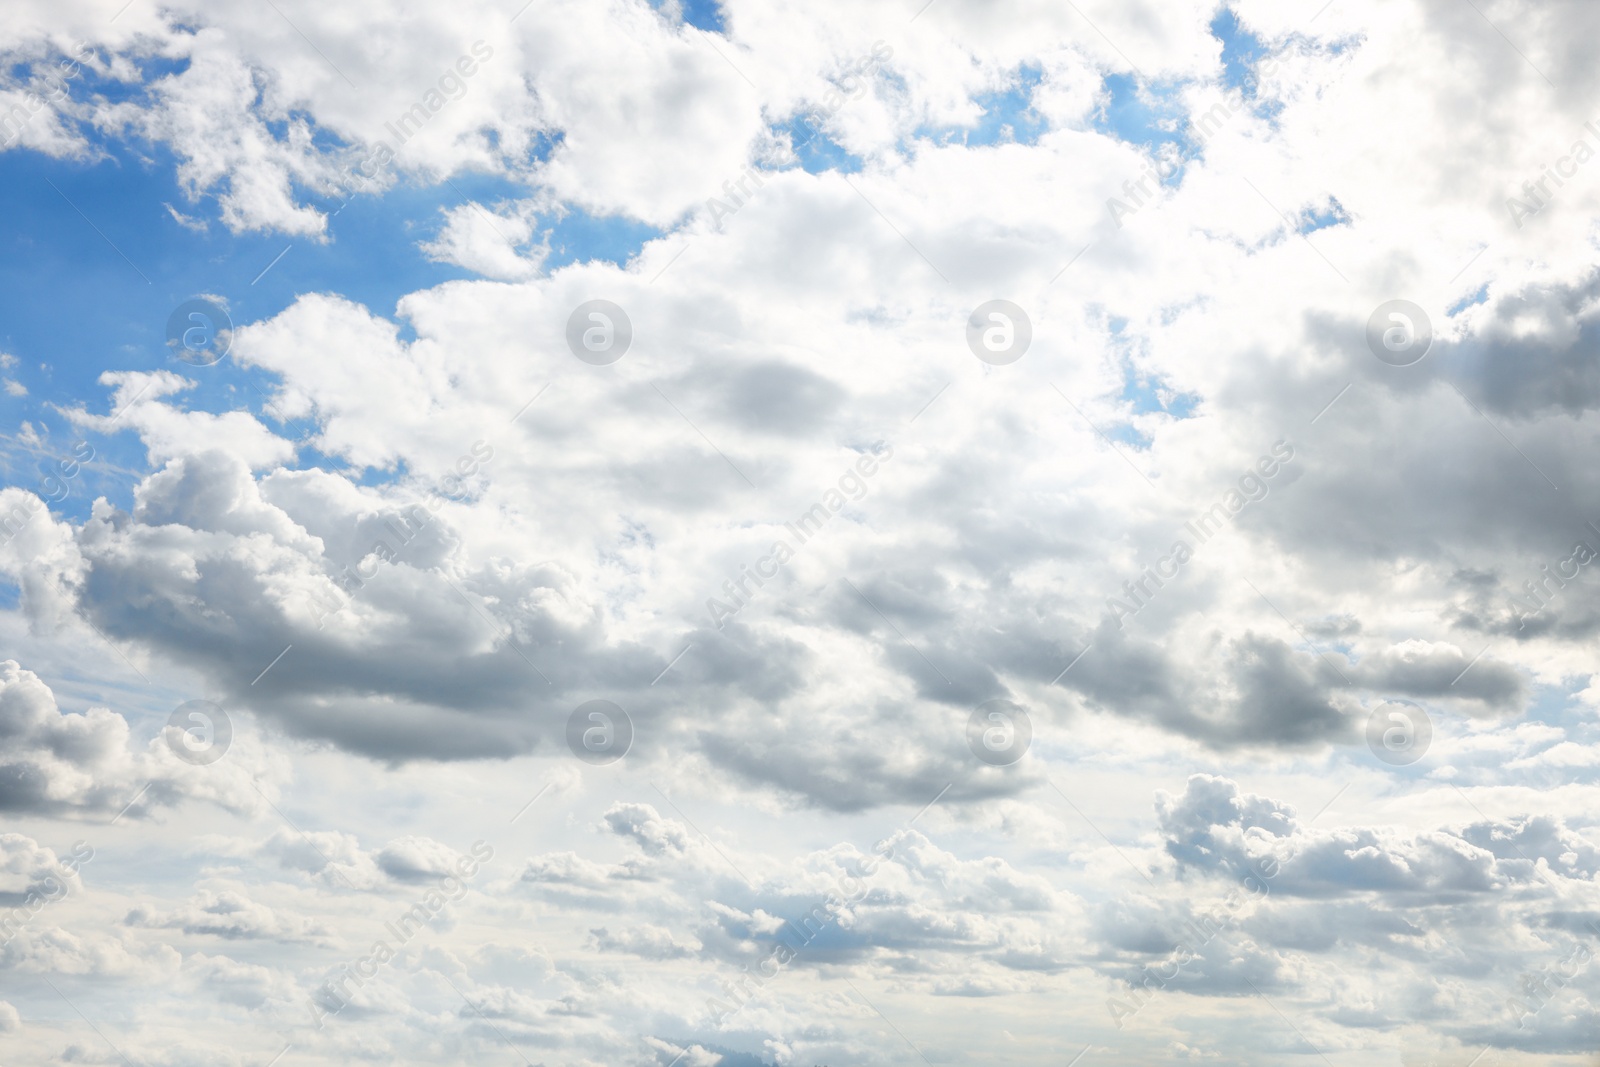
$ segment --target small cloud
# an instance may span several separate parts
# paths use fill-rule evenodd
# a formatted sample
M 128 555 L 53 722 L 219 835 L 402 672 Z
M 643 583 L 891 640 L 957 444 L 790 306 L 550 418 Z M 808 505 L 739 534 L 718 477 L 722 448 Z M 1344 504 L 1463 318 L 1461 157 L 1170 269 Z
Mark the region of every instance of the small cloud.
M 20 397 L 28 395 L 28 390 L 21 383 L 11 379 L 0 379 L 6 394 L 13 397 Z
M 17 365 L 18 361 L 17 357 L 8 353 L 0 352 L 0 369 L 9 369 Z
M 187 216 L 177 210 L 169 203 L 164 202 L 163 206 L 167 209 L 173 220 L 181 226 L 194 232 L 203 233 L 207 232 L 209 226 L 203 219 Z
M 444 212 L 446 223 L 435 240 L 421 243 L 418 247 L 432 260 L 457 266 L 489 278 L 512 281 L 535 277 L 549 251 L 547 243 L 533 245 L 535 216 L 530 202 L 520 202 L 508 206 L 504 212 L 491 213 L 474 201 Z

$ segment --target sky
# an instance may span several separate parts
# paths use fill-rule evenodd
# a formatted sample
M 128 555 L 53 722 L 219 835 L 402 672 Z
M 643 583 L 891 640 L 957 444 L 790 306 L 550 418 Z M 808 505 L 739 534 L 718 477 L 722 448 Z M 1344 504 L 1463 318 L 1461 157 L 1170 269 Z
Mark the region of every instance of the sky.
M 1600 1064 L 1600 599 L 1600 62 L 1600 10 L 1584 0 L 817 0 L 469 0 L 449 5 L 13 0 L 0 31 L 0 1062 L 255 1067 L 349 1064 L 706 1067 L 1173 1064 L 1494 1067 Z

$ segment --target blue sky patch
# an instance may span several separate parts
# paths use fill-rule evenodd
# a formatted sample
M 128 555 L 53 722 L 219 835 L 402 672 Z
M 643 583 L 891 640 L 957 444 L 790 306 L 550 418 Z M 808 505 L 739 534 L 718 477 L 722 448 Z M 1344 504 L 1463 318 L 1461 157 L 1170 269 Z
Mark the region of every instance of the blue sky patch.
M 707 32 L 726 35 L 725 18 L 718 0 L 679 0 L 683 23 Z M 660 10 L 668 4 L 662 0 L 651 0 L 652 6 Z
M 863 159 L 849 152 L 829 136 L 812 113 L 803 113 L 774 128 L 779 132 L 788 134 L 799 164 L 807 173 L 816 174 L 831 170 L 846 173 L 857 173 L 863 169 Z
M 1032 96 L 1044 76 L 1041 67 L 1023 66 L 1018 69 L 1013 83 L 1003 89 L 977 95 L 974 100 L 982 109 L 982 114 L 974 126 L 919 127 L 913 134 L 913 139 L 928 140 L 940 145 L 955 143 L 973 147 L 1006 143 L 1035 144 L 1048 127 L 1044 117 L 1032 109 Z
M 1266 46 L 1254 35 L 1244 29 L 1231 8 L 1223 7 L 1210 24 L 1211 35 L 1222 43 L 1221 57 L 1224 84 L 1230 89 L 1242 89 L 1247 97 L 1254 97 L 1253 80 L 1250 76 L 1255 66 L 1267 53 Z
M 1284 107 L 1280 101 L 1259 99 L 1256 74 L 1259 63 L 1271 57 L 1266 44 L 1244 28 L 1231 8 L 1223 7 L 1210 24 L 1211 33 L 1221 44 L 1222 84 L 1233 99 L 1242 99 L 1244 107 L 1263 120 L 1272 124 Z
M 1488 286 L 1486 282 L 1473 292 L 1465 296 L 1447 308 L 1447 315 L 1452 317 L 1469 307 L 1480 305 L 1486 303 L 1488 298 Z
M 1106 99 L 1094 118 L 1093 127 L 1122 141 L 1152 149 L 1181 142 L 1186 117 L 1173 87 L 1156 88 L 1142 87 L 1134 77 L 1121 74 L 1109 74 L 1104 80 Z
M 1323 206 L 1306 208 L 1298 216 L 1296 222 L 1296 231 L 1302 235 L 1307 235 L 1332 226 L 1350 224 L 1351 218 L 1336 198 L 1330 196 Z
M 639 254 L 645 244 L 663 235 L 665 230 L 637 221 L 616 216 L 593 216 L 580 210 L 569 209 L 566 213 L 542 229 L 549 234 L 550 253 L 545 266 L 547 273 L 576 262 L 608 261 L 622 267 Z
M 1175 391 L 1158 376 L 1142 375 L 1129 366 L 1124 369 L 1124 384 L 1119 398 L 1128 405 L 1133 414 L 1165 413 L 1177 419 L 1191 418 L 1200 400 L 1196 395 Z
M 0 416 L 13 433 L 26 420 L 49 434 L 49 451 L 66 454 L 80 435 L 50 405 L 108 412 L 111 392 L 96 381 L 103 370 L 173 370 L 199 384 L 168 401 L 194 409 L 263 411 L 273 377 L 226 360 L 212 367 L 191 367 L 172 358 L 165 345 L 166 319 L 180 302 L 201 293 L 224 297 L 236 325 L 271 318 L 308 292 L 336 292 L 390 319 L 400 296 L 474 274 L 453 265 L 431 262 L 416 246 L 439 229 L 439 209 L 464 202 L 450 185 L 425 188 L 401 183 L 380 197 L 357 196 L 331 221 L 327 243 L 275 233 L 231 233 L 219 223 L 213 197 L 189 204 L 174 179 L 176 161 L 160 147 L 131 151 L 112 142 L 107 157 L 87 165 L 23 151 L 0 154 L 0 181 L 9 191 L 12 209 L 0 219 L 0 350 L 17 358 L 18 365 L 4 373 L 27 388 L 27 396 L 0 395 Z M 631 254 L 650 234 L 627 223 L 570 215 L 554 227 L 580 248 L 585 226 L 597 241 L 586 257 Z M 135 434 L 125 431 L 109 436 L 89 435 L 100 465 L 131 471 L 145 468 L 143 449 Z M 127 507 L 132 475 L 120 478 L 121 488 L 96 485 L 86 476 L 57 509 L 80 519 L 87 511 L 86 486 Z M 208 223 L 204 233 L 180 226 L 165 205 Z M 33 467 L 26 454 L 7 457 L 10 469 Z

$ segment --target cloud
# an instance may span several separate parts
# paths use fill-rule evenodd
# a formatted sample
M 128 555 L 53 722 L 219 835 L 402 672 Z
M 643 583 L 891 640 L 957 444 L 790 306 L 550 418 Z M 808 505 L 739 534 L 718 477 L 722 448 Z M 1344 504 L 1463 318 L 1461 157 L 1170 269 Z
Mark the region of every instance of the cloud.
M 130 926 L 178 930 L 187 935 L 204 935 L 229 940 L 271 940 L 286 943 L 330 944 L 328 927 L 314 920 L 285 915 L 250 898 L 248 887 L 236 884 L 204 889 L 180 907 L 166 913 L 142 908 L 131 909 L 122 921 Z
M 436 238 L 418 246 L 430 259 L 456 265 L 486 277 L 509 281 L 529 278 L 538 273 L 542 261 L 548 254 L 548 246 L 533 250 L 533 258 L 526 258 L 518 249 L 529 242 L 534 232 L 530 220 L 520 214 L 490 213 L 474 202 L 447 211 L 445 224 Z
M 944 0 L 892 15 L 845 3 L 718 7 L 719 33 L 692 4 L 219 9 L 135 4 L 116 18 L 25 0 L 7 22 L 0 107 L 81 38 L 91 46 L 67 98 L 33 119 L 15 149 L 58 169 L 129 159 L 179 184 L 164 213 L 217 256 L 218 285 L 235 284 L 231 357 L 211 368 L 159 368 L 159 323 L 119 326 L 80 374 L 19 326 L 7 370 L 29 360 L 18 458 L 65 422 L 107 460 L 92 502 L 60 498 L 22 466 L 0 495 L 0 805 L 28 825 L 0 841 L 0 896 L 39 887 L 83 821 L 107 824 L 103 868 L 0 952 L 0 965 L 78 983 L 154 1062 L 270 1059 L 286 1045 L 341 1062 L 353 1057 L 479 1059 L 511 1043 L 532 1062 L 885 1062 L 916 1047 L 968 1060 L 998 1045 L 1019 1063 L 1056 1048 L 1063 1027 L 1134 1062 L 1225 1057 L 1280 1064 L 1307 1045 L 1351 1061 L 1467 1062 L 1486 1045 L 1525 1060 L 1593 1051 L 1585 984 L 1558 972 L 1600 921 L 1592 902 L 1596 633 L 1585 573 L 1530 597 L 1580 542 L 1597 545 L 1592 164 L 1548 178 L 1589 134 L 1591 4 L 1339 2 L 1318 13 L 1245 0 L 1234 5 Z M 338 971 L 451 869 L 463 837 L 493 836 L 502 862 L 383 966 L 381 977 Z M 172 691 L 211 694 L 233 716 L 234 748 L 197 768 L 168 745 Z M 1367 716 L 1384 701 L 1409 698 L 1433 725 L 1432 747 L 1415 765 L 1383 763 L 1362 743 Z M 355 269 L 227 281 L 234 254 L 269 234 L 317 244 Z M 1033 728 L 1027 755 L 1006 768 L 976 758 L 967 736 L 973 711 L 1003 698 L 1024 709 Z M 634 746 L 617 765 L 572 758 L 567 719 L 584 701 L 617 702 Z M 1368 318 L 1383 302 L 1417 302 L 1432 323 L 1432 345 L 1405 367 L 1374 357 Z M 592 299 L 623 307 L 632 341 L 607 366 L 577 360 L 567 344 L 574 311 Z M 1012 365 L 973 358 L 972 310 L 995 298 L 1023 307 L 1033 328 Z M 411 228 L 380 265 L 349 224 L 367 206 Z M 24 1059 L 99 1055 L 31 1021 Z M 350 1006 L 311 1028 L 307 1000 L 331 980 L 356 985 Z M 706 1010 L 747 979 L 753 990 L 725 1027 Z M 1547 985 L 1526 1026 L 1506 1002 Z M 760 973 L 782 941 L 795 951 L 775 975 Z

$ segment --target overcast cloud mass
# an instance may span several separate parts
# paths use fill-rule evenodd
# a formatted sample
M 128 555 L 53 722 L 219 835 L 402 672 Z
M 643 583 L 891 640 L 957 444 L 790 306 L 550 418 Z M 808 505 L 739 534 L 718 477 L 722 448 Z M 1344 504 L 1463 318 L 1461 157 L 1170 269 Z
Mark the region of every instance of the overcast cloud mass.
M 10 0 L 0 33 L 0 1063 L 250 1067 L 373 1064 L 625 1067 L 1164 1064 L 1497 1067 L 1600 1064 L 1600 7 L 1587 0 L 574 0 L 344 1 Z

